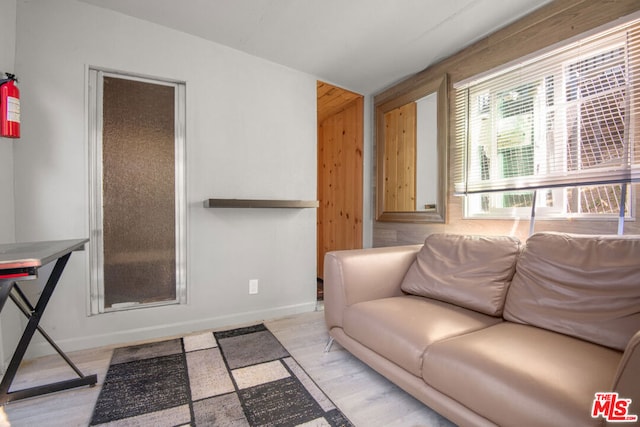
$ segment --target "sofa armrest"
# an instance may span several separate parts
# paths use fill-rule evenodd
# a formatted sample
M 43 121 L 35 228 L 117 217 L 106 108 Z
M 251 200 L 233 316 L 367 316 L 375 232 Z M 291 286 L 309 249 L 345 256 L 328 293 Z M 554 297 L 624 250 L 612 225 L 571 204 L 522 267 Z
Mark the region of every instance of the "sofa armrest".
M 422 245 L 413 245 L 409 246 L 400 246 L 328 252 L 325 256 L 324 267 L 324 304 L 325 318 L 328 328 L 336 327 L 342 327 L 343 310 L 351 305 L 359 302 L 401 295 L 400 285 L 406 273 L 413 262 Z
M 612 391 L 618 392 L 620 398 L 631 399 L 632 401 L 627 413 L 636 415 L 640 418 L 640 331 L 637 331 L 632 337 L 626 347 L 618 368 L 614 381 Z

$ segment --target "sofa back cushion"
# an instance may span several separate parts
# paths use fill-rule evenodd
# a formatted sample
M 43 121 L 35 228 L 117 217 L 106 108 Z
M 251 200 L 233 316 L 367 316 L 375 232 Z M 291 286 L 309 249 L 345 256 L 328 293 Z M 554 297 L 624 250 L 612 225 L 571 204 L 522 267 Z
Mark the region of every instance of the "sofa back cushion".
M 410 294 L 432 298 L 494 316 L 502 315 L 506 293 L 515 270 L 515 264 L 520 251 L 520 243 L 517 238 L 504 236 L 477 236 L 446 234 L 432 234 L 425 239 L 425 243 L 404 278 L 400 289 Z
M 623 351 L 632 334 L 640 329 L 640 236 L 595 236 L 560 233 L 538 233 L 529 237 L 517 265 L 515 274 L 506 299 L 504 316 L 506 320 L 532 325 L 558 332 Z

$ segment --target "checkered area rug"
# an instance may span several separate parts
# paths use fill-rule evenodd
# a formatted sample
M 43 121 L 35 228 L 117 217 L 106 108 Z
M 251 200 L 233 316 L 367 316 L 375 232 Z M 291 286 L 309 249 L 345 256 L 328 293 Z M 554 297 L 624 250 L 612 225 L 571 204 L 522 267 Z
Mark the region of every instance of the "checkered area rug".
M 129 426 L 350 426 L 352 425 L 311 379 L 263 324 L 227 331 L 187 336 L 177 339 L 116 349 L 94 410 L 90 425 Z

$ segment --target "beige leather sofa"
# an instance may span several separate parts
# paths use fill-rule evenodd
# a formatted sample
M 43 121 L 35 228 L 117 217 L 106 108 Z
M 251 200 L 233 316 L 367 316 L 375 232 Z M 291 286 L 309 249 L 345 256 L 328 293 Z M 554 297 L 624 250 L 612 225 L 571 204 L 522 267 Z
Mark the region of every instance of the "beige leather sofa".
M 325 257 L 325 316 L 331 337 L 354 355 L 434 410 L 461 426 L 584 426 L 605 424 L 605 410 L 600 405 L 596 419 L 591 416 L 596 392 L 617 392 L 619 399 L 631 399 L 625 414 L 640 416 L 640 236 L 585 236 L 556 233 L 537 233 L 522 244 L 515 238 L 437 234 L 427 237 L 423 245 L 330 252 Z

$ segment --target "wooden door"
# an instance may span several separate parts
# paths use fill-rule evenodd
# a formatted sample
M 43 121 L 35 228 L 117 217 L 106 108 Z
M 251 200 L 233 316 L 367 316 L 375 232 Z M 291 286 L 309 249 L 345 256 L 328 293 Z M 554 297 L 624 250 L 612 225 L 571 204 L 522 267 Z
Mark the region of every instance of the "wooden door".
M 317 276 L 323 278 L 324 256 L 327 251 L 362 248 L 363 186 L 363 97 L 359 95 L 318 81 L 318 198 L 320 202 L 318 212 L 318 249 Z

